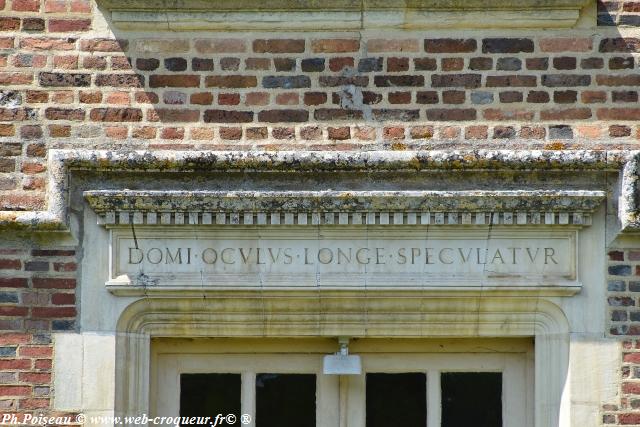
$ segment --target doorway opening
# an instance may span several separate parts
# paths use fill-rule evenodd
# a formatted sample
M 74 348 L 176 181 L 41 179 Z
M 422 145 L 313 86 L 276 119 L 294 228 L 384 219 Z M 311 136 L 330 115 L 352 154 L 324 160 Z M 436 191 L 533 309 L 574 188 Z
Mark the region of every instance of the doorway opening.
M 324 375 L 322 367 L 322 356 L 335 352 L 338 347 L 336 339 L 176 339 L 158 338 L 151 341 L 151 387 L 149 407 L 154 415 L 207 421 L 207 425 L 247 425 L 257 427 L 359 427 L 418 426 L 457 427 L 468 424 L 478 427 L 532 427 L 534 414 L 534 346 L 532 338 L 488 339 L 351 339 L 350 352 L 362 357 L 362 375 Z

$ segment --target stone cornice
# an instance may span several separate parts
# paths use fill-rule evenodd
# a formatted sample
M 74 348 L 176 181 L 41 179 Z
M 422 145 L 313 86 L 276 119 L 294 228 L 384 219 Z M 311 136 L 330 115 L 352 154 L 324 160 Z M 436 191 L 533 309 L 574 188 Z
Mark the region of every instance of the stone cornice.
M 327 30 L 354 30 L 366 28 L 430 29 L 437 28 L 559 28 L 574 26 L 583 8 L 592 3 L 588 0 L 327 0 L 276 0 L 270 1 L 254 0 L 99 0 L 100 6 L 112 13 L 112 22 L 120 28 L 135 30 L 156 30 L 160 28 L 171 30 L 250 30 L 271 29 L 304 30 L 320 29 Z
M 263 191 L 256 192 L 246 191 L 121 191 L 101 190 L 84 192 L 85 197 L 92 209 L 100 215 L 100 222 L 107 225 L 126 224 L 171 225 L 416 225 L 589 225 L 591 220 L 590 214 L 604 201 L 605 193 L 601 191 Z
M 503 150 L 403 152 L 239 152 L 116 151 L 66 150 L 49 150 L 48 173 L 47 210 L 24 212 L 8 211 L 0 212 L 0 227 L 36 231 L 68 231 L 67 198 L 70 177 L 75 170 L 139 172 L 159 171 L 188 172 L 233 171 L 286 172 L 345 171 L 366 173 L 380 171 L 583 171 L 622 171 L 621 182 L 619 216 L 623 230 L 640 229 L 639 208 L 635 195 L 638 189 L 638 164 L 636 159 L 640 153 L 627 151 L 511 151 Z

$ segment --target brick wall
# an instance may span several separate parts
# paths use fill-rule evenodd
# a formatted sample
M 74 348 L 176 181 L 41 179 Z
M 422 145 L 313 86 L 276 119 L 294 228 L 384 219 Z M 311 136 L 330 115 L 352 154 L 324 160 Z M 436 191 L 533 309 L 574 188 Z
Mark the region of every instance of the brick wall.
M 74 330 L 76 311 L 75 299 L 76 281 L 76 251 L 68 248 L 60 249 L 45 248 L 37 249 L 2 248 L 0 250 L 0 413 L 37 414 L 50 407 L 53 351 L 51 339 L 52 332 Z
M 608 283 L 608 315 L 610 322 L 609 335 L 623 339 L 623 353 L 621 357 L 621 366 L 620 401 L 604 405 L 603 410 L 603 425 L 640 425 L 640 276 L 640 249 L 614 249 L 609 252 Z
M 634 1 L 602 0 L 598 0 L 598 26 L 604 26 L 631 27 L 636 27 L 640 26 L 640 2 Z
M 553 33 L 530 30 L 503 38 L 496 32 L 483 36 L 477 31 L 458 32 L 456 36 L 409 32 L 390 32 L 387 39 L 352 32 L 329 36 L 319 33 L 262 34 L 248 39 L 241 33 L 177 33 L 134 35 L 109 28 L 93 4 L 85 0 L 0 0 L 0 210 L 30 210 L 43 208 L 47 148 L 87 147 L 108 149 L 121 146 L 163 149 L 307 149 L 328 150 L 465 148 L 635 148 L 640 137 L 638 100 L 640 39 L 620 28 L 603 26 L 596 31 L 566 30 Z M 600 10 L 620 21 L 622 11 L 632 16 L 633 2 L 601 2 Z

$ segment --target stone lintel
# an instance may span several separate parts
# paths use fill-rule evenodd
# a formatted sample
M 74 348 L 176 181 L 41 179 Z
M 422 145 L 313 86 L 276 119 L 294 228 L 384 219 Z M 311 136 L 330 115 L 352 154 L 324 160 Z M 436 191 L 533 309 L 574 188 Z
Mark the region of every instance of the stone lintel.
M 101 6 L 112 12 L 112 20 L 119 28 L 131 30 L 156 30 L 160 28 L 179 31 L 200 30 L 215 30 L 224 31 L 281 29 L 294 30 L 356 30 L 364 28 L 428 29 L 439 28 L 568 28 L 576 24 L 582 9 L 591 2 L 584 0 L 376 0 L 279 0 L 271 1 L 249 0 L 98 0 Z

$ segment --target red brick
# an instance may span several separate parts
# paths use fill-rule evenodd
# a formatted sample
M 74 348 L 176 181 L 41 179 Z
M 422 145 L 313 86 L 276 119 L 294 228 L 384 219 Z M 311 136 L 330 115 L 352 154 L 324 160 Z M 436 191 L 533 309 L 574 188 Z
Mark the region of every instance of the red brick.
M 434 131 L 433 127 L 431 126 L 414 126 L 416 127 L 411 127 L 410 131 L 410 135 L 412 139 L 429 139 L 433 137 Z
M 38 12 L 40 8 L 40 0 L 12 0 L 12 10 L 20 12 Z
M 640 382 L 624 382 L 622 385 L 622 391 L 623 393 L 632 394 L 636 394 L 636 395 L 640 394 Z
M 150 121 L 156 121 L 156 119 L 164 123 L 187 122 L 198 122 L 200 117 L 200 111 L 196 110 L 176 109 L 156 109 L 154 110 L 148 110 L 148 115 Z M 152 114 L 157 115 L 151 119 Z
M 49 32 L 67 32 L 82 31 L 86 31 L 90 30 L 91 24 L 91 19 L 49 19 L 48 28 Z
M 603 103 L 607 101 L 607 93 L 603 91 L 582 91 L 581 94 L 581 101 L 584 103 Z
M 382 52 L 418 52 L 420 48 L 419 43 L 417 39 L 372 39 L 367 41 L 367 52 L 373 53 Z
M 625 414 L 619 414 L 618 416 L 619 424 L 622 425 L 635 425 L 640 424 L 640 413 L 629 413 Z
M 596 75 L 596 81 L 598 85 L 609 86 L 640 86 L 640 75 L 634 74 L 628 75 Z
M 179 140 L 184 139 L 184 132 L 185 132 L 184 128 L 180 127 L 166 127 L 168 128 L 163 128 L 161 131 L 160 138 L 164 139 L 168 139 Z
M 640 52 L 640 39 L 631 37 L 625 38 L 617 37 L 619 38 L 605 38 L 601 40 L 599 47 L 599 52 L 625 52 L 623 53 Z
M 522 126 L 519 133 L 520 138 L 527 139 L 544 139 L 546 135 L 546 129 L 541 126 Z
M 540 50 L 544 52 L 586 52 L 591 51 L 593 47 L 593 43 L 591 38 L 546 38 L 539 41 Z
M 501 121 L 505 120 L 526 121 L 530 121 L 534 119 L 534 114 L 532 111 L 522 110 L 505 110 L 490 108 L 483 111 L 483 117 L 487 120 L 492 120 Z
M 288 92 L 286 93 L 281 93 L 276 95 L 276 104 L 281 105 L 298 105 L 299 103 L 299 94 L 295 92 Z
M 135 138 L 147 139 L 151 139 L 155 138 L 156 134 L 156 128 L 151 127 L 147 126 L 132 129 L 132 137 Z
M 308 120 L 309 114 L 308 110 L 299 110 L 284 109 L 280 110 L 264 110 L 259 112 L 258 119 L 261 122 L 277 123 L 280 122 L 304 122 Z M 316 114 L 318 111 L 316 109 Z
M 257 53 L 302 53 L 305 49 L 305 41 L 302 39 L 258 39 L 253 41 L 253 51 Z
M 411 98 L 412 96 L 411 92 L 390 92 L 388 95 L 388 100 L 390 104 L 407 104 L 411 102 Z
M 4 306 L 0 306 L 0 316 L 26 316 L 28 313 L 28 308 L 26 307 Z
M 54 68 L 67 69 L 78 69 L 78 55 L 62 55 L 60 56 L 54 56 L 53 58 L 54 64 Z
M 312 51 L 315 53 L 340 53 L 355 52 L 359 51 L 360 45 L 360 41 L 357 39 L 318 39 L 316 40 L 312 40 L 311 45 Z
M 0 288 L 2 287 L 15 288 L 25 288 L 28 286 L 28 282 L 26 278 L 6 278 L 0 277 Z
M 304 95 L 304 104 L 310 106 L 319 105 L 323 104 L 327 102 L 327 94 L 322 92 L 306 92 Z
M 488 127 L 483 125 L 477 125 L 475 126 L 467 126 L 465 129 L 465 139 L 488 139 Z
M 268 136 L 268 128 L 266 127 L 250 127 L 246 129 L 246 138 L 252 140 L 257 140 L 266 139 Z
M 34 288 L 49 289 L 75 289 L 76 285 L 76 280 L 68 278 L 45 278 L 33 277 L 32 280 L 33 286 Z
M 391 126 L 389 127 L 384 127 L 383 130 L 383 138 L 389 140 L 403 140 L 405 137 L 405 128 L 400 126 Z
M 44 208 L 45 204 L 43 195 L 39 194 L 38 195 L 16 194 L 9 193 L 0 198 L 0 209 L 9 210 L 40 210 Z
M 49 120 L 67 120 L 80 121 L 84 120 L 85 115 L 85 111 L 82 109 L 70 109 L 62 108 L 50 107 L 45 110 L 45 117 Z
M 0 360 L 0 370 L 6 370 L 27 369 L 31 369 L 31 360 L 27 359 L 10 359 L 8 360 Z
M 135 108 L 95 108 L 90 111 L 90 117 L 92 121 L 109 122 L 138 122 L 142 120 L 142 110 Z
M 3 334 L 0 334 L 0 345 L 24 344 L 30 342 L 32 338 L 32 334 L 22 333 L 7 333 Z
M 240 94 L 236 93 L 222 93 L 218 95 L 218 104 L 221 105 L 238 105 L 240 102 Z
M 91 4 L 89 1 L 85 0 L 71 0 L 70 3 L 70 11 L 76 13 L 90 13 L 91 11 Z
M 128 135 L 128 127 L 124 126 L 110 126 L 104 128 L 105 136 L 108 138 L 121 139 L 125 139 Z
M 567 109 L 556 109 L 544 110 L 540 112 L 540 116 L 541 120 L 582 120 L 591 118 L 592 114 L 590 108 L 571 108 Z
M 13 37 L 0 37 L 0 49 L 9 49 L 14 47 L 15 38 Z
M 338 57 L 329 59 L 329 69 L 334 72 L 338 72 L 343 70 L 345 68 L 349 67 L 354 68 L 354 57 Z M 393 58 L 388 58 L 391 59 Z M 394 58 L 397 59 L 399 58 Z
M 214 128 L 198 127 L 196 128 L 192 128 L 190 133 L 190 137 L 195 140 L 210 140 L 214 139 L 215 135 Z
M 195 93 L 190 95 L 190 103 L 196 105 L 211 105 L 213 102 L 213 94 L 209 92 L 205 92 L 203 93 Z
M 270 96 L 269 93 L 263 92 L 250 92 L 245 95 L 245 104 L 251 106 L 262 105 L 268 105 Z
M 48 408 L 50 403 L 50 398 L 30 398 L 28 399 L 23 399 L 19 401 L 19 409 L 33 409 Z
M 254 76 L 230 75 L 228 76 L 207 76 L 205 79 L 205 87 L 230 88 L 242 88 L 257 87 L 257 78 Z
M 597 118 L 600 120 L 624 120 L 635 121 L 640 120 L 640 108 L 599 108 L 597 111 Z
M 20 20 L 19 18 L 9 17 L 0 17 L 0 31 L 16 31 L 20 29 Z
M 40 50 L 44 51 L 57 50 L 75 50 L 75 39 L 69 38 L 22 38 L 20 41 L 20 47 L 24 49 L 31 50 Z
M 459 127 L 455 126 L 445 126 L 439 129 L 439 138 L 444 139 L 458 139 L 460 136 L 461 130 Z
M 609 128 L 609 136 L 612 137 L 627 137 L 631 135 L 631 129 L 629 126 L 617 125 L 611 125 Z
M 439 109 L 427 109 L 426 112 L 427 119 L 433 121 L 468 121 L 475 120 L 477 116 L 475 109 L 448 109 L 443 108 Z
M 537 76 L 517 75 L 504 75 L 502 76 L 487 76 L 486 87 L 535 87 L 537 84 Z
M 53 353 L 53 348 L 49 346 L 20 346 L 17 354 L 21 357 L 31 357 L 50 358 Z
M 210 110 L 206 110 L 204 113 L 204 123 L 247 123 L 253 121 L 253 112 L 249 111 L 241 111 L 223 110 L 214 109 Z
M 63 272 L 67 272 L 76 271 L 77 269 L 77 264 L 74 262 L 55 262 L 53 263 L 54 271 Z
M 326 130 L 328 130 L 328 138 L 332 140 L 345 140 L 350 139 L 351 135 L 350 134 L 350 129 L 347 125 L 343 127 L 330 127 Z
M 475 39 L 458 39 L 445 38 L 441 39 L 426 39 L 424 42 L 424 48 L 426 52 L 433 53 L 467 53 L 476 51 L 477 47 L 477 43 Z
M 220 138 L 224 140 L 240 140 L 242 137 L 242 128 L 238 127 L 221 127 L 219 130 Z
M 20 260 L 14 259 L 0 259 L 0 270 L 20 270 L 22 266 L 22 262 Z
M 151 88 L 168 87 L 198 87 L 200 84 L 200 76 L 196 75 L 153 75 L 149 77 L 149 85 Z
M 134 96 L 136 102 L 140 103 L 149 104 L 157 104 L 159 101 L 158 96 L 156 93 L 150 92 L 137 92 Z
M 32 307 L 32 318 L 48 318 L 71 317 L 75 317 L 76 313 L 75 307 Z M 2 309 L 1 305 L 0 309 Z
M 463 69 L 464 67 L 464 58 L 442 58 L 441 61 L 441 67 L 442 71 L 459 71 Z
M 44 31 L 45 27 L 45 20 L 40 18 L 24 18 L 22 21 L 22 27 L 23 31 Z
M 31 84 L 33 80 L 33 73 L 4 72 L 0 72 L 0 85 L 4 86 L 9 85 L 22 85 Z
M 31 395 L 31 387 L 27 386 L 18 386 L 4 385 L 0 385 L 0 396 L 27 396 Z
M 34 366 L 35 369 L 46 370 L 50 370 L 52 367 L 52 360 L 48 359 L 39 359 L 35 361 Z
M 21 382 L 25 382 L 33 384 L 43 384 L 51 382 L 51 374 L 42 372 L 19 372 L 19 379 Z
M 46 13 L 66 12 L 66 1 L 64 0 L 45 0 L 45 6 L 44 8 Z

